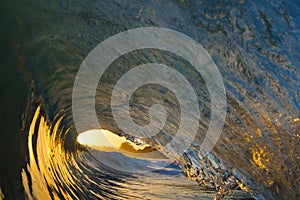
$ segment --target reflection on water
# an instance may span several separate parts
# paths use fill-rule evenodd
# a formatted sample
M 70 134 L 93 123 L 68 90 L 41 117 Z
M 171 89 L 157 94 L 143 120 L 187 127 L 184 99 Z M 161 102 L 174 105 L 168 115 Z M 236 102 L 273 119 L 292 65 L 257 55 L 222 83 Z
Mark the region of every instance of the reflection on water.
M 99 198 L 126 199 L 130 198 L 153 199 L 175 198 L 182 199 L 211 199 L 217 195 L 221 198 L 246 198 L 267 199 L 299 199 L 300 195 L 300 150 L 300 72 L 299 42 L 300 24 L 300 6 L 298 1 L 278 0 L 258 1 L 239 0 L 167 1 L 163 4 L 159 1 L 59 1 L 13 0 L 0 3 L 1 36 L 0 40 L 3 47 L 0 52 L 2 63 L 0 69 L 2 75 L 0 84 L 1 134 L 1 155 L 5 161 L 0 163 L 0 199 L 3 195 L 9 199 L 24 199 L 24 189 L 28 198 L 49 199 L 95 199 Z M 116 60 L 105 73 L 99 84 L 96 97 L 97 101 L 96 109 L 101 127 L 116 134 L 119 147 L 126 142 L 123 146 L 127 153 L 143 146 L 159 149 L 175 135 L 180 119 L 180 112 L 177 101 L 173 93 L 164 88 L 152 85 L 139 88 L 133 96 L 131 103 L 133 120 L 141 125 L 149 123 L 148 107 L 157 103 L 165 106 L 168 113 L 167 123 L 160 135 L 140 141 L 125 134 L 117 127 L 112 117 L 110 106 L 112 89 L 118 79 L 128 70 L 143 63 L 156 62 L 170 66 L 184 75 L 195 89 L 199 101 L 201 116 L 197 136 L 193 144 L 179 160 L 165 161 L 170 163 L 168 168 L 147 174 L 136 174 L 126 173 L 110 168 L 99 161 L 99 157 L 110 156 L 126 161 L 133 159 L 140 164 L 146 160 L 124 155 L 116 149 L 106 152 L 78 144 L 72 116 L 72 88 L 77 71 L 83 59 L 98 43 L 115 34 L 132 28 L 150 26 L 170 28 L 186 34 L 202 44 L 216 62 L 225 83 L 228 103 L 226 123 L 222 136 L 211 154 L 203 158 L 199 149 L 210 120 L 210 106 L 209 93 L 201 76 L 197 74 L 190 64 L 171 54 L 150 49 L 139 52 L 131 52 Z M 159 158 L 155 164 L 148 162 L 153 167 L 162 162 Z M 21 124 L 16 123 L 21 117 Z
M 4 199 L 4 194 L 2 193 L 2 189 L 0 187 L 0 198 L 1 200 Z
M 40 107 L 38 107 L 36 111 L 32 122 L 29 131 L 28 142 L 29 158 L 29 162 L 27 166 L 27 174 L 25 170 L 22 171 L 22 177 L 24 188 L 29 199 L 33 199 L 36 197 L 43 199 L 51 199 L 51 196 L 58 200 L 60 196 L 66 198 L 70 198 L 69 192 L 74 193 L 71 188 L 77 185 L 74 183 L 76 183 L 70 173 L 70 167 L 64 162 L 68 162 L 73 157 L 66 157 L 67 155 L 62 154 L 62 147 L 60 142 L 56 140 L 55 135 L 53 135 L 54 137 L 50 139 L 50 134 L 51 128 L 46 119 L 42 116 L 40 116 Z M 33 136 L 36 130 L 38 130 L 37 142 L 36 147 L 33 143 Z M 53 127 L 53 132 L 54 134 L 58 133 L 58 127 L 60 123 L 61 119 L 59 119 L 55 127 Z M 63 188 L 60 188 L 62 183 L 66 183 Z M 51 192 L 50 194 L 48 186 L 52 188 Z M 59 178 L 59 180 L 55 180 L 55 178 Z
M 156 171 L 146 174 L 127 174 L 110 168 L 101 164 L 97 159 L 104 159 L 103 154 L 97 158 L 97 154 L 102 152 L 90 150 L 91 154 L 87 152 L 78 152 L 74 154 L 67 153 L 63 148 L 60 140 L 57 136 L 61 131 L 60 127 L 61 118 L 56 120 L 56 124 L 52 127 L 51 123 L 41 114 L 41 107 L 39 106 L 36 111 L 31 124 L 28 138 L 29 162 L 26 169 L 23 169 L 21 174 L 23 183 L 27 198 L 32 199 L 93 199 L 101 198 L 114 199 L 126 199 L 130 198 L 139 199 L 149 198 L 151 199 L 170 198 L 189 199 L 196 198 L 211 199 L 215 196 L 213 192 L 203 190 L 194 182 L 187 180 L 176 165 L 172 164 L 162 170 Z M 34 134 L 37 134 L 36 144 L 33 144 Z M 177 190 L 181 191 L 181 193 L 173 193 Z M 137 170 L 141 168 L 135 166 Z

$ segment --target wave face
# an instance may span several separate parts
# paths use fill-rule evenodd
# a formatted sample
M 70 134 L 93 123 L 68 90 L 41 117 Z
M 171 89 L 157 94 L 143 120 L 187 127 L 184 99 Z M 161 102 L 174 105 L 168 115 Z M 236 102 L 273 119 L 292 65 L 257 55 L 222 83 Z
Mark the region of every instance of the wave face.
M 14 22 L 11 29 L 5 29 L 13 50 L 13 58 L 4 62 L 20 75 L 27 85 L 27 96 L 21 112 L 21 132 L 26 138 L 22 143 L 26 150 L 22 155 L 26 161 L 21 170 L 21 186 L 26 198 L 33 199 L 193 199 L 233 198 L 238 199 L 300 199 L 300 147 L 300 72 L 300 46 L 300 6 L 298 1 L 279 0 L 257 1 L 238 0 L 168 1 L 162 4 L 158 1 L 77 1 L 71 0 L 51 1 L 12 1 L 1 7 L 5 16 L 3 27 L 9 27 L 9 22 Z M 201 76 L 197 74 L 190 64 L 170 53 L 151 49 L 131 52 L 115 60 L 99 81 L 96 96 L 96 111 L 101 127 L 133 141 L 140 139 L 128 136 L 118 128 L 111 113 L 110 104 L 113 87 L 120 77 L 129 70 L 143 63 L 156 62 L 163 63 L 177 70 L 187 78 L 199 97 L 199 106 L 201 114 L 197 136 L 185 154 L 166 161 L 151 161 L 150 165 L 154 168 L 158 167 L 164 162 L 170 162 L 166 168 L 143 174 L 136 173 L 127 173 L 113 169 L 100 162 L 103 157 L 112 157 L 128 168 L 128 163 L 136 162 L 141 165 L 149 165 L 149 161 L 132 159 L 116 152 L 103 152 L 80 145 L 76 139 L 78 135 L 74 126 L 72 115 L 72 90 L 77 71 L 85 56 L 97 45 L 108 37 L 129 29 L 148 26 L 170 28 L 188 35 L 204 46 L 217 65 L 224 81 L 227 95 L 227 115 L 222 135 L 211 153 L 206 156 L 201 155 L 200 147 L 208 127 L 211 113 L 209 93 Z M 132 117 L 137 124 L 146 125 L 149 121 L 148 110 L 142 109 L 142 105 L 150 106 L 157 103 L 165 106 L 168 113 L 168 118 L 165 126 L 158 136 L 142 141 L 157 149 L 170 141 L 179 127 L 180 115 L 179 103 L 173 93 L 166 88 L 156 85 L 147 85 L 137 90 L 130 104 L 132 108 Z M 0 197 L 22 197 L 0 181 Z M 8 79 L 7 83 L 19 85 L 19 90 L 25 87 L 15 79 Z M 139 167 L 130 166 L 131 172 L 135 172 Z
M 29 161 L 26 168 L 22 170 L 21 174 L 24 188 L 28 199 L 129 199 L 143 199 L 147 198 L 151 199 L 170 198 L 191 199 L 200 197 L 205 199 L 213 197 L 214 193 L 211 191 L 200 190 L 196 182 L 189 181 L 183 176 L 179 167 L 172 163 L 161 170 L 155 170 L 151 173 L 144 174 L 126 173 L 116 170 L 102 164 L 101 161 L 106 156 L 113 158 L 124 163 L 130 163 L 134 162 L 127 157 L 117 153 L 106 153 L 90 149 L 80 150 L 69 152 L 65 151 L 61 137 L 62 131 L 67 134 L 70 130 L 64 128 L 61 123 L 63 116 L 57 116 L 53 125 L 44 117 L 39 106 L 35 112 L 29 131 L 28 141 Z M 146 161 L 140 160 L 140 166 L 132 166 L 131 170 L 139 170 L 146 165 L 150 165 Z M 152 167 L 158 166 L 160 161 L 152 162 Z M 181 192 L 174 194 L 174 190 Z M 162 186 L 165 189 L 161 190 Z

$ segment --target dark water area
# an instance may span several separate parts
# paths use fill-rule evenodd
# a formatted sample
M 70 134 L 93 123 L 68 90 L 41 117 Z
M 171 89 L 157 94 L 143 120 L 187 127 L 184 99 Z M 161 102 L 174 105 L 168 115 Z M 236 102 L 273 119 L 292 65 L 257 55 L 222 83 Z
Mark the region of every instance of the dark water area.
M 156 1 L 87 1 L 57 0 L 51 1 L 35 0 L 0 2 L 0 56 L 1 60 L 0 69 L 0 115 L 1 133 L 0 152 L 1 156 L 0 169 L 0 199 L 218 199 L 300 199 L 300 194 L 300 50 L 300 4 L 298 0 L 280 0 L 252 1 L 248 0 Z M 200 148 L 204 134 L 207 130 L 211 114 L 209 92 L 202 77 L 195 72 L 190 64 L 170 53 L 151 49 L 131 52 L 114 61 L 99 82 L 96 95 L 96 106 L 97 116 L 102 128 L 109 130 L 119 135 L 126 135 L 115 123 L 110 108 L 110 96 L 117 80 L 127 71 L 137 65 L 150 62 L 159 62 L 171 66 L 184 75 L 195 89 L 198 96 L 201 119 L 199 123 L 198 134 L 189 149 L 180 158 L 176 157 L 166 169 L 143 174 L 127 173 L 111 169 L 100 162 L 104 156 L 110 156 L 128 163 L 128 159 L 116 153 L 107 154 L 81 145 L 76 141 L 78 134 L 75 128 L 72 113 L 72 94 L 75 78 L 80 65 L 89 52 L 101 42 L 115 34 L 131 29 L 142 27 L 159 27 L 172 29 L 183 33 L 192 38 L 205 48 L 216 64 L 222 76 L 226 90 L 227 102 L 227 116 L 221 137 L 211 153 L 203 157 Z M 155 149 L 165 145 L 176 133 L 180 113 L 176 97 L 165 88 L 154 85 L 148 85 L 137 90 L 135 98 L 131 102 L 133 117 L 138 124 L 146 124 L 149 120 L 148 112 L 142 109 L 141 105 L 149 106 L 155 103 L 163 103 L 170 116 L 164 128 L 159 136 L 144 141 Z

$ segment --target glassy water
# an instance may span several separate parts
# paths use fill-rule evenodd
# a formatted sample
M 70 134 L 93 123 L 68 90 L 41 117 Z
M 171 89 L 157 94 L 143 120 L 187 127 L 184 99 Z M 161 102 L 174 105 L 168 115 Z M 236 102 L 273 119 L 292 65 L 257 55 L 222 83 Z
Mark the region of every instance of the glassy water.
M 0 3 L 1 51 L 0 111 L 1 134 L 0 199 L 156 199 L 259 199 L 300 199 L 300 151 L 299 147 L 300 135 L 300 55 L 300 5 L 298 1 L 219 0 L 187 1 L 76 1 L 69 0 L 53 1 L 22 1 L 15 0 Z M 110 97 L 115 83 L 124 73 L 138 65 L 151 62 L 163 63 L 177 70 L 187 78 L 197 93 L 201 115 L 197 136 L 188 151 L 178 159 L 164 161 L 156 160 L 151 163 L 154 167 L 169 161 L 168 167 L 148 173 L 128 173 L 109 168 L 100 161 L 105 156 L 116 158 L 125 166 L 136 158 L 128 158 L 116 152 L 102 152 L 79 144 L 72 116 L 72 90 L 76 74 L 82 61 L 93 48 L 108 37 L 129 29 L 148 26 L 170 28 L 186 34 L 204 46 L 217 65 L 223 78 L 227 95 L 227 115 L 224 129 L 219 141 L 212 152 L 204 157 L 199 149 L 208 126 L 211 114 L 209 93 L 202 78 L 189 63 L 171 53 L 150 49 L 131 52 L 115 60 L 99 81 L 96 96 L 96 110 L 101 127 L 119 135 L 125 135 L 128 141 L 138 140 L 127 135 L 114 123 L 110 107 Z M 164 104 L 169 115 L 163 130 L 157 137 L 149 138 L 143 142 L 156 149 L 165 145 L 176 133 L 180 120 L 180 112 L 176 98 L 173 93 L 158 85 L 147 85 L 137 90 L 130 104 L 132 108 L 132 116 L 136 123 L 143 125 L 149 122 L 148 111 L 143 109 L 142 105 L 150 106 L 156 103 Z M 149 161 L 141 159 L 141 166 Z

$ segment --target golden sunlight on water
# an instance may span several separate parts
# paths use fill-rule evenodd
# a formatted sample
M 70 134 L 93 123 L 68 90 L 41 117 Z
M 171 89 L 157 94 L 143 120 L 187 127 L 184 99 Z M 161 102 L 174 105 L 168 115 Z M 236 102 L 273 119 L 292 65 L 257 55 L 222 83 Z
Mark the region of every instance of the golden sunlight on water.
M 58 118 L 53 126 L 41 113 L 41 106 L 38 106 L 35 113 L 30 126 L 28 138 L 29 161 L 26 167 L 22 169 L 21 174 L 23 187 L 26 194 L 26 199 L 41 199 L 45 200 L 56 199 L 82 199 L 78 197 L 78 191 L 89 197 L 94 196 L 102 199 L 103 192 L 111 189 L 106 185 L 107 181 L 100 181 L 96 183 L 92 178 L 98 177 L 91 177 L 86 174 L 84 170 L 86 165 L 90 167 L 89 163 L 93 165 L 89 160 L 78 160 L 84 161 L 81 165 L 74 156 L 64 151 L 63 144 L 58 136 L 61 132 L 59 128 L 62 118 Z M 109 131 L 100 129 L 87 131 L 79 135 L 77 140 L 101 153 L 100 148 L 121 153 L 127 156 L 131 153 L 131 157 L 137 157 L 142 155 L 144 160 L 148 159 L 151 160 L 166 159 L 162 154 L 148 145 L 138 145 Z M 150 191 L 150 193 L 144 194 L 148 196 L 152 194 L 161 193 L 160 188 L 157 184 L 165 185 L 166 191 L 173 190 L 174 184 L 180 182 L 182 187 L 186 188 L 191 196 L 195 194 L 195 188 L 187 187 L 183 184 L 188 183 L 196 187 L 196 182 L 190 182 L 182 176 L 170 177 L 168 175 L 152 180 L 154 176 L 151 176 L 143 182 L 146 177 L 141 177 L 136 185 L 136 179 L 132 179 L 128 178 L 127 182 L 113 182 L 118 180 L 109 180 L 109 183 L 115 183 L 111 190 L 121 184 L 123 185 L 117 194 L 120 199 L 129 199 L 122 197 L 122 194 L 137 196 L 144 195 L 143 191 Z M 107 199 L 116 199 L 113 193 L 105 193 Z M 92 182 L 95 186 L 91 189 L 89 184 L 86 189 L 83 184 Z M 0 200 L 4 197 L 0 186 Z M 105 160 L 105 155 L 101 154 L 101 161 Z M 136 190 L 140 185 L 141 193 Z M 98 178 L 104 178 L 102 173 Z M 169 181 L 175 181 L 170 186 Z M 148 184 L 154 180 L 154 184 Z M 124 162 L 123 158 L 120 162 Z M 88 193 L 85 193 L 87 189 Z M 120 157 L 114 158 L 119 159 Z M 165 179 L 170 178 L 170 180 Z
M 69 160 L 73 161 L 73 157 L 69 157 L 69 156 L 63 153 L 63 149 L 62 145 L 60 141 L 56 139 L 56 135 L 59 134 L 58 128 L 61 122 L 62 118 L 60 118 L 52 129 L 46 118 L 40 114 L 41 106 L 39 106 L 36 111 L 31 124 L 28 137 L 29 161 L 27 165 L 27 174 L 24 168 L 21 173 L 22 180 L 27 199 L 36 199 L 37 197 L 40 199 L 61 199 L 62 196 L 66 199 L 71 199 L 71 195 L 67 192 L 72 192 L 71 186 L 76 184 L 70 172 L 71 171 L 69 167 L 66 163 Z M 64 190 L 61 190 L 57 184 L 55 178 L 60 176 L 60 181 L 66 183 L 66 186 Z M 37 139 L 36 150 L 37 158 L 34 154 L 34 149 L 33 138 L 34 134 L 37 134 Z M 48 191 L 49 189 L 48 186 L 51 185 L 52 189 L 51 196 Z M 37 133 L 34 132 L 37 127 Z M 52 133 L 52 138 L 51 135 L 51 131 Z
M 3 195 L 2 190 L 0 186 L 0 200 L 4 199 L 4 193 Z

